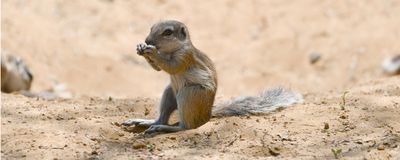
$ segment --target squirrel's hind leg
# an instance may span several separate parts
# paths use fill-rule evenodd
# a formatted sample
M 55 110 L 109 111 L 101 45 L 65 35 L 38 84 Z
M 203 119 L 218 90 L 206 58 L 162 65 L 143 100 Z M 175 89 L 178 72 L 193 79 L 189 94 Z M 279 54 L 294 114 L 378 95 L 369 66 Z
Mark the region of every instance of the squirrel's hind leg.
M 171 133 L 181 131 L 186 129 L 179 126 L 162 125 L 151 125 L 145 132 L 145 134 L 160 133 L 160 132 L 163 133 Z
M 129 119 L 122 123 L 122 125 L 127 126 L 131 126 L 133 125 L 141 127 L 149 127 L 152 125 L 164 125 L 168 124 L 168 121 L 173 111 L 176 110 L 177 106 L 176 99 L 173 90 L 169 84 L 164 91 L 161 101 L 160 108 L 160 114 L 158 119 L 157 120 L 137 119 Z
M 178 92 L 177 97 L 178 108 L 180 121 L 180 127 L 187 129 L 193 129 L 199 127 L 204 124 L 208 122 L 211 117 L 211 112 L 215 94 L 215 92 L 207 89 L 199 85 L 195 85 L 193 86 L 188 86 L 184 87 Z

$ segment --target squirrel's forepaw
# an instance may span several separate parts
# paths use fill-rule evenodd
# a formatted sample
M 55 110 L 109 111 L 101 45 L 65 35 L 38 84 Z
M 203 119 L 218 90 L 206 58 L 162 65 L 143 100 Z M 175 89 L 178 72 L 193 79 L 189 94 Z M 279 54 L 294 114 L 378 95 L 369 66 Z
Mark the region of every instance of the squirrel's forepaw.
M 137 45 L 137 54 L 141 55 L 148 54 L 152 54 L 157 52 L 157 51 L 156 47 L 152 45 L 148 45 L 144 43 L 141 43 Z
M 145 50 L 147 45 L 145 43 L 141 43 L 136 46 L 137 48 L 136 47 L 137 53 L 137 54 L 142 55 L 146 52 L 144 52 Z
M 157 53 L 157 50 L 155 46 L 151 45 L 146 45 L 144 51 L 145 54 L 153 54 Z

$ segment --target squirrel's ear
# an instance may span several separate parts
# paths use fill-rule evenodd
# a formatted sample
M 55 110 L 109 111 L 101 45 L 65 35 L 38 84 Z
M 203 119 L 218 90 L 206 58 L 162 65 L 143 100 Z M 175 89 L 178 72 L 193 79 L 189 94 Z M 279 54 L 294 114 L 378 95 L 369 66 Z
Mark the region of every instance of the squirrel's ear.
M 187 37 L 187 33 L 185 27 L 181 27 L 180 31 L 184 39 L 185 38 Z

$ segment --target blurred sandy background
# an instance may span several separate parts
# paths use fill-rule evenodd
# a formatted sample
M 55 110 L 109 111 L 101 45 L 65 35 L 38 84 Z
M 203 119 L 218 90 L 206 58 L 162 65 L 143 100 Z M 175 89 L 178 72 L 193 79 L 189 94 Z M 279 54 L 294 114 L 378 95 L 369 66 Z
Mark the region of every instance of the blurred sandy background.
M 2 52 L 18 55 L 25 59 L 35 75 L 33 86 L 34 91 L 49 89 L 54 82 L 64 83 L 74 95 L 129 97 L 144 96 L 159 96 L 162 89 L 169 81 L 166 74 L 153 71 L 145 62 L 142 57 L 136 55 L 135 47 L 137 43 L 143 42 L 153 24 L 160 20 L 173 19 L 182 21 L 189 27 L 192 40 L 197 47 L 209 55 L 215 62 L 219 76 L 219 95 L 232 96 L 254 94 L 264 89 L 278 85 L 288 86 L 306 92 L 321 92 L 331 90 L 345 90 L 357 82 L 381 77 L 380 65 L 384 57 L 400 51 L 400 1 L 395 0 L 375 1 L 326 1 L 312 0 L 284 2 L 280 1 L 259 1 L 255 0 L 243 2 L 234 0 L 205 1 L 167 1 L 163 0 L 151 1 L 93 0 L 42 0 L 38 1 L 18 0 L 3 0 L 2 5 Z M 312 66 L 308 63 L 308 55 L 314 51 L 322 54 L 322 63 Z
M 213 1 L 191 0 L 149 0 L 145 1 L 133 0 L 1 0 L 2 52 L 22 57 L 34 74 L 33 91 L 38 92 L 51 89 L 58 84 L 65 85 L 67 91 L 72 93 L 74 98 L 49 101 L 2 93 L 2 143 L 1 157 L 5 159 L 89 159 L 135 159 L 139 158 L 174 159 L 202 159 L 206 158 L 221 159 L 277 158 L 294 159 L 335 159 L 332 150 L 341 150 L 340 156 L 362 159 L 400 159 L 400 146 L 400 81 L 399 76 L 389 77 L 382 73 L 380 65 L 385 57 L 400 52 L 400 0 L 388 0 L 351 1 L 347 0 L 311 0 L 293 1 L 271 0 L 219 0 Z M 214 119 L 199 129 L 149 138 L 124 131 L 109 122 L 121 122 L 128 118 L 155 118 L 160 94 L 169 81 L 167 74 L 154 71 L 142 57 L 136 55 L 135 47 L 137 43 L 143 42 L 153 24 L 166 19 L 175 19 L 183 22 L 188 26 L 194 45 L 207 54 L 215 63 L 219 77 L 218 102 L 236 96 L 253 95 L 265 89 L 280 85 L 292 88 L 304 94 L 306 103 L 264 116 L 234 117 Z M 309 62 L 310 53 L 321 53 L 322 59 L 312 66 Z M 343 91 L 349 91 L 345 111 L 339 108 L 343 102 L 342 95 Z

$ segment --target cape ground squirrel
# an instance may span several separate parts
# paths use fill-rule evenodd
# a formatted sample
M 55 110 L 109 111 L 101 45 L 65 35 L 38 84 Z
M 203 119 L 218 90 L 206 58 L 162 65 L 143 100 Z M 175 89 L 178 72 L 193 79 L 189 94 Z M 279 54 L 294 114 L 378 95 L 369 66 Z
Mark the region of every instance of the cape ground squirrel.
M 1 60 L 1 90 L 2 92 L 9 93 L 19 91 L 25 91 L 30 89 L 33 78 L 32 74 L 26 65 L 21 58 L 10 55 L 9 55 L 2 53 Z
M 170 75 L 171 82 L 165 89 L 161 100 L 160 109 L 160 114 L 157 120 L 133 119 L 129 119 L 121 124 L 128 126 L 133 125 L 145 127 L 149 127 L 144 133 L 165 132 L 174 132 L 183 130 L 196 128 L 208 122 L 212 115 L 217 116 L 240 115 L 271 111 L 278 107 L 290 105 L 296 103 L 302 102 L 302 95 L 279 88 L 268 91 L 256 97 L 243 97 L 221 105 L 217 106 L 213 109 L 213 105 L 217 88 L 217 76 L 215 68 L 211 60 L 202 52 L 194 47 L 190 39 L 188 29 L 183 23 L 173 20 L 169 20 L 160 22 L 154 25 L 145 41 L 146 44 L 141 44 L 137 45 L 137 54 L 144 56 L 153 68 L 158 71 L 162 70 L 166 72 Z M 180 121 L 178 126 L 174 126 L 168 125 L 168 121 L 171 114 L 177 108 Z
M 49 100 L 61 97 L 62 98 L 69 98 L 73 96 L 68 92 L 66 92 L 64 86 L 59 84 L 51 89 L 47 91 L 35 92 L 30 91 L 33 79 L 33 76 L 27 65 L 25 63 L 21 58 L 8 54 L 2 53 L 1 58 L 1 91 L 7 93 L 15 93 L 23 95 L 27 97 L 34 97 L 41 98 Z

